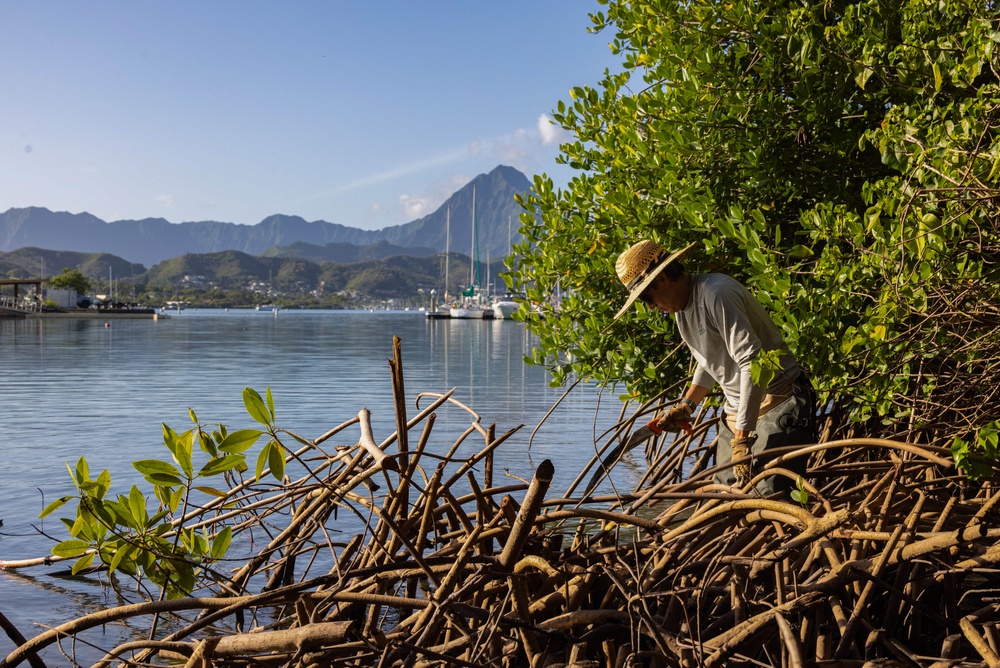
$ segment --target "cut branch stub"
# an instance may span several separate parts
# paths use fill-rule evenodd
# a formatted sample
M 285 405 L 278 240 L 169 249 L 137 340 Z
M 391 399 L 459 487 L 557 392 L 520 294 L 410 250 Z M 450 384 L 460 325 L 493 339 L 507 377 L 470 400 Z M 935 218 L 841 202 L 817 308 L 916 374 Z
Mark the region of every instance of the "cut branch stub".
M 554 474 L 554 467 L 551 461 L 546 459 L 539 466 L 536 471 L 514 523 L 509 537 L 500 556 L 499 561 L 501 568 L 508 570 L 519 560 L 533 523 L 542 505 L 544 498 Z

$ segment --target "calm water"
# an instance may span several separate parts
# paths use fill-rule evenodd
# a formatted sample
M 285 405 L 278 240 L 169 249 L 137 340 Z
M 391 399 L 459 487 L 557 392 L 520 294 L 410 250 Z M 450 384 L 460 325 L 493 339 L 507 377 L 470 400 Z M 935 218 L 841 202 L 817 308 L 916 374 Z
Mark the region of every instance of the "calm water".
M 313 438 L 355 416 L 362 407 L 371 409 L 376 442 L 387 438 L 395 429 L 389 368 L 394 334 L 401 338 L 408 415 L 416 415 L 413 399 L 419 392 L 443 392 L 456 387 L 455 398 L 479 412 L 485 426 L 495 421 L 498 434 L 523 423 L 525 427 L 500 448 L 495 465 L 497 484 L 503 484 L 503 470 L 528 479 L 542 459 L 550 458 L 557 468 L 552 492 L 562 492 L 594 453 L 594 438 L 618 418 L 616 392 L 591 387 L 575 390 L 540 428 L 528 449 L 531 433 L 565 390 L 550 388 L 543 370 L 522 363 L 535 341 L 522 324 L 509 321 L 428 321 L 420 312 L 358 312 L 286 311 L 281 312 L 186 310 L 167 320 L 100 321 L 96 320 L 0 320 L 0 410 L 3 465 L 0 469 L 0 560 L 31 558 L 47 555 L 52 543 L 38 535 L 35 526 L 63 539 L 68 537 L 55 515 L 40 523 L 37 517 L 44 504 L 73 490 L 66 467 L 85 454 L 93 470 L 109 469 L 116 492 L 141 481 L 129 463 L 140 458 L 168 458 L 162 443 L 161 422 L 180 432 L 190 427 L 188 408 L 194 409 L 202 424 L 225 424 L 232 429 L 254 427 L 242 404 L 241 390 L 251 386 L 262 394 L 270 385 L 280 426 Z M 115 595 L 95 581 L 56 576 L 59 566 L 0 573 L 0 610 L 27 636 L 83 613 L 116 604 Z M 439 409 L 430 450 L 446 450 L 470 423 L 470 416 L 458 408 Z M 0 657 L 14 646 L 0 633 Z M 51 665 L 61 665 L 58 654 L 46 653 Z

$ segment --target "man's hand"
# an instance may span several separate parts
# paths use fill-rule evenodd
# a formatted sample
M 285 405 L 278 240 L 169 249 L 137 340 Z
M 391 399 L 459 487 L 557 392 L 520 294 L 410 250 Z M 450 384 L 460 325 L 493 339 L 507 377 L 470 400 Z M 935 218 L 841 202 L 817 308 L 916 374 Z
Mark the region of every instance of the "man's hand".
M 688 432 L 691 432 L 690 421 L 692 412 L 690 407 L 685 403 L 681 402 L 671 407 L 648 424 L 655 432 L 660 432 L 665 431 L 675 433 L 683 429 Z
M 731 441 L 732 461 L 747 457 L 750 453 L 757 437 L 753 435 L 742 435 L 745 432 L 740 432 L 741 435 L 735 437 Z M 733 469 L 737 483 L 741 486 L 745 486 L 751 481 L 751 470 L 749 461 L 743 463 L 734 465 Z

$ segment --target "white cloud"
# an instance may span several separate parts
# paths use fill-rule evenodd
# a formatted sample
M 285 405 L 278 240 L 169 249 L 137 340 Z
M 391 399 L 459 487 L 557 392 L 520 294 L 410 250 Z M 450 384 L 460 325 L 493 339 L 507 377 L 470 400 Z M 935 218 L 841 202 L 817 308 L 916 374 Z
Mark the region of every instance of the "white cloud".
M 172 195 L 159 195 L 153 198 L 155 202 L 166 208 L 171 208 L 174 206 L 175 200 Z
M 569 136 L 568 132 L 555 124 L 547 114 L 541 114 L 537 121 L 537 129 L 543 145 L 549 145 L 561 143 Z
M 403 194 L 398 199 L 407 218 L 414 219 L 424 216 L 430 210 L 430 203 L 429 198 L 422 196 L 414 196 Z

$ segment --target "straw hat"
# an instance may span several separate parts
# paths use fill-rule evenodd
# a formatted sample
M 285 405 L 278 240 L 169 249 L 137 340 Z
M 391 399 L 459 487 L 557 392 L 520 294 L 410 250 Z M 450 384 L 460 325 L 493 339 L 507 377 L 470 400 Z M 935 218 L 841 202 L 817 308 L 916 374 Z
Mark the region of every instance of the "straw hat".
M 615 320 L 621 317 L 667 266 L 685 256 L 697 246 L 697 241 L 670 255 L 661 245 L 649 240 L 644 240 L 635 244 L 619 255 L 615 265 L 618 277 L 630 292 L 626 302 L 615 316 Z

